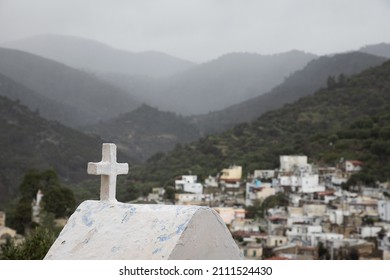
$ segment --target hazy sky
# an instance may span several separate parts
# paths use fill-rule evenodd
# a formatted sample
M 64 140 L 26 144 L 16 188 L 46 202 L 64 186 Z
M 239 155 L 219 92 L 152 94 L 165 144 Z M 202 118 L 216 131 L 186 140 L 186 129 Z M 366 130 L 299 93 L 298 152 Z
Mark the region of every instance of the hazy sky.
M 268 54 L 297 49 L 319 54 L 323 54 L 356 49 L 364 45 L 382 42 L 390 42 L 390 0 L 385 0 L 0 0 L 0 42 L 46 33 L 71 35 L 89 38 L 104 42 L 112 46 L 133 51 L 155 50 L 199 62 L 214 58 L 228 52 L 244 51 Z

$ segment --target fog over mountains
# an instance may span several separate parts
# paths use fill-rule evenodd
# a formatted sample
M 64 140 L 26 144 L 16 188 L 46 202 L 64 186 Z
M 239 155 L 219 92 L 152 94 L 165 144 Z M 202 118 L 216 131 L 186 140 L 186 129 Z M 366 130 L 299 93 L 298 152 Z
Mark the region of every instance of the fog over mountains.
M 286 53 L 271 55 L 263 55 L 251 53 L 234 53 L 225 55 L 209 62 L 198 65 L 163 54 L 155 52 L 134 53 L 115 49 L 95 41 L 74 37 L 47 35 L 43 35 L 7 43 L 4 46 L 26 51 L 46 58 L 55 60 L 72 67 L 81 69 L 95 74 L 114 85 L 128 92 L 140 101 L 163 110 L 188 115 L 203 114 L 211 111 L 220 110 L 268 91 L 281 82 L 286 77 L 295 71 L 300 69 L 317 56 L 299 51 L 291 51 Z
M 141 103 L 127 92 L 115 87 L 108 83 L 104 82 L 90 74 L 67 66 L 61 63 L 32 54 L 16 50 L 0 48 L 0 73 L 35 92 L 41 96 L 51 100 L 48 102 L 54 102 L 67 109 L 66 111 L 75 113 L 74 115 L 60 116 L 52 116 L 56 120 L 63 122 L 65 124 L 74 126 L 96 122 L 100 120 L 116 116 L 120 113 L 131 111 L 138 107 Z M 46 109 L 41 106 L 36 106 L 42 111 Z M 47 112 L 41 113 L 46 116 L 51 116 Z M 22 104 L 29 105 L 22 100 Z M 60 112 L 63 109 L 57 108 Z
M 365 46 L 359 49 L 359 51 L 370 54 L 382 57 L 390 58 L 390 43 L 380 43 L 378 44 Z
M 62 141 L 74 146 L 84 155 L 87 151 L 84 147 L 89 140 L 95 143 L 111 141 L 117 143 L 120 151 L 133 162 L 144 161 L 159 152 L 169 152 L 178 144 L 186 144 L 210 134 L 223 132 L 242 122 L 250 122 L 267 112 L 312 94 L 321 88 L 327 87 L 327 80 L 332 77 L 337 81 L 340 75 L 349 76 L 385 62 L 390 53 L 390 44 L 364 46 L 360 51 L 319 57 L 315 55 L 296 50 L 274 55 L 264 55 L 253 53 L 230 53 L 205 63 L 197 64 L 155 52 L 135 53 L 117 50 L 103 44 L 82 38 L 50 35 L 35 37 L 13 42 L 13 46 L 18 49 L 0 48 L 0 95 L 5 97 L 3 109 L 10 104 L 16 110 L 8 110 L 0 128 L 10 132 L 2 147 L 16 154 L 13 167 L 18 166 L 12 174 L 21 177 L 28 167 L 18 161 L 26 160 L 19 139 L 24 139 L 23 147 L 34 147 L 35 152 L 45 155 L 38 143 L 50 144 L 53 156 L 56 148 L 65 147 Z M 62 178 L 78 177 L 85 169 L 79 162 L 75 169 L 63 169 L 59 172 Z M 57 166 L 51 159 L 36 157 L 30 164 L 40 167 Z M 21 112 L 31 121 L 20 121 L 17 126 L 12 126 L 12 114 L 18 117 Z M 10 176 L 0 182 L 4 190 L 9 188 Z M 76 128 L 77 132 L 68 129 L 62 124 Z M 25 133 L 40 132 L 29 137 Z M 61 124 L 46 121 L 45 119 L 57 121 Z M 8 155 L 7 151 L 0 150 L 4 155 Z M 19 109 L 22 104 L 28 108 Z M 43 42 L 51 42 L 46 47 Z M 137 67 L 139 62 L 145 67 Z M 19 128 L 23 133 L 17 134 Z M 36 127 L 34 121 L 41 126 Z
M 28 52 L 65 64 L 71 67 L 99 73 L 113 72 L 128 75 L 137 75 L 155 77 L 162 77 L 169 76 L 188 69 L 195 65 L 194 63 L 162 53 L 153 51 L 147 51 L 138 53 L 116 49 L 105 44 L 95 41 L 79 37 L 48 34 L 50 35 L 41 35 L 4 43 L 3 46 Z

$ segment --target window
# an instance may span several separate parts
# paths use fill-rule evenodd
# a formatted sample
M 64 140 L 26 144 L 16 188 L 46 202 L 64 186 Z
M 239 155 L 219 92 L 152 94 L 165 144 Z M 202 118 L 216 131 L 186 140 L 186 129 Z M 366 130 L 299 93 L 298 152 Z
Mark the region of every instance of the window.
M 253 255 L 251 256 L 256 257 L 256 252 L 257 254 L 256 250 L 253 250 Z

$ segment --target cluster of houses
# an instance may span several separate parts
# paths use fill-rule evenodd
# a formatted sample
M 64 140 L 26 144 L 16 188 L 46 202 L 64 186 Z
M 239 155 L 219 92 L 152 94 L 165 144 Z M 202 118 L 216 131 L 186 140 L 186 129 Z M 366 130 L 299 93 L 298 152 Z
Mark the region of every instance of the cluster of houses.
M 360 187 L 353 191 L 347 191 L 343 186 L 351 175 L 361 170 L 363 162 L 353 160 L 342 160 L 337 167 L 320 168 L 308 163 L 307 156 L 286 155 L 280 157 L 280 167 L 275 170 L 256 170 L 243 181 L 242 176 L 242 166 L 235 166 L 225 169 L 216 177 L 209 176 L 203 183 L 198 182 L 196 175 L 184 175 L 175 179 L 175 203 L 185 205 L 202 205 L 213 207 L 221 216 L 237 241 L 245 257 L 251 259 L 390 259 L 390 199 L 390 183 L 378 184 L 377 188 Z M 261 205 L 267 198 L 282 194 L 286 201 L 282 204 L 266 210 L 261 219 L 247 218 L 249 208 Z M 163 189 L 155 189 L 150 197 L 162 203 Z
M 208 206 L 217 211 L 229 229 L 244 255 L 248 259 L 390 259 L 390 182 L 381 183 L 375 188 L 360 186 L 349 191 L 344 186 L 350 176 L 361 170 L 363 163 L 355 160 L 342 160 L 337 167 L 318 167 L 309 163 L 307 156 L 286 155 L 280 157 L 280 167 L 274 170 L 256 170 L 243 179 L 243 167 L 234 165 L 221 171 L 217 176 L 210 176 L 201 183 L 196 175 L 183 175 L 175 179 L 175 204 Z M 9 238 L 23 240 L 15 231 L 7 227 L 4 212 L 0 212 L 0 246 Z M 144 200 L 154 203 L 166 204 L 164 188 L 155 188 Z M 32 205 L 32 220 L 39 224 L 40 204 L 43 194 L 39 191 Z M 272 208 L 264 207 L 266 200 L 283 199 L 282 203 L 272 203 Z M 261 214 L 254 215 L 253 209 L 261 210 Z

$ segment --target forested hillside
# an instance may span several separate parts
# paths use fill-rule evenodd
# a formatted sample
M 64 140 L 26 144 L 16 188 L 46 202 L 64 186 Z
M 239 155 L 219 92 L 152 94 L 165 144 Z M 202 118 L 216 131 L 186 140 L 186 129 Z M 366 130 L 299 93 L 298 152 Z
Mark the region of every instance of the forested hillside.
M 143 161 L 145 161 L 151 156 L 159 152 L 166 152 L 171 150 L 178 144 L 188 143 L 199 139 L 200 135 L 199 131 L 195 125 L 191 124 L 189 119 L 171 112 L 163 112 L 149 106 L 144 105 L 134 111 L 129 113 L 123 114 L 116 118 L 85 127 L 85 130 L 89 131 L 98 135 L 105 141 L 115 143 L 124 151 L 133 158 Z
M 301 70 L 295 72 L 285 79 L 283 83 L 275 87 L 270 91 L 241 103 L 232 106 L 220 111 L 214 112 L 201 116 L 195 116 L 193 119 L 194 123 L 206 134 L 221 132 L 232 127 L 237 124 L 254 120 L 266 112 L 297 100 L 302 97 L 312 94 L 321 88 L 332 82 L 332 78 L 336 78 L 340 76 L 344 77 L 356 74 L 370 67 L 377 66 L 386 61 L 386 58 L 376 56 L 364 53 L 353 52 L 328 56 L 324 56 L 310 62 Z
M 92 178 L 86 173 L 87 163 L 91 161 L 100 161 L 101 157 L 101 149 L 102 139 L 88 135 L 62 125 L 57 122 L 45 120 L 36 113 L 31 111 L 26 107 L 21 105 L 19 101 L 12 101 L 4 97 L 0 97 L 0 194 L 1 200 L 6 200 L 9 195 L 15 194 L 20 183 L 25 173 L 32 169 L 41 170 L 54 169 L 58 174 L 64 183 L 77 182 L 85 179 Z M 120 152 L 117 159 L 127 162 L 134 162 Z
M 135 182 L 154 182 L 165 185 L 172 184 L 175 176 L 186 173 L 190 170 L 202 178 L 211 174 L 215 174 L 223 168 L 232 164 L 238 164 L 244 167 L 244 174 L 255 169 L 265 169 L 278 167 L 279 155 L 290 154 L 304 154 L 309 156 L 311 161 L 319 163 L 334 165 L 341 158 L 362 160 L 365 166 L 362 177 L 367 177 L 377 180 L 385 180 L 389 177 L 390 161 L 390 61 L 378 66 L 346 79 L 333 80 L 328 87 L 317 92 L 312 96 L 304 97 L 293 103 L 267 113 L 250 123 L 238 125 L 232 129 L 220 135 L 209 136 L 195 143 L 178 147 L 172 152 L 165 155 L 159 154 L 150 159 L 148 163 L 131 171 L 131 179 Z

